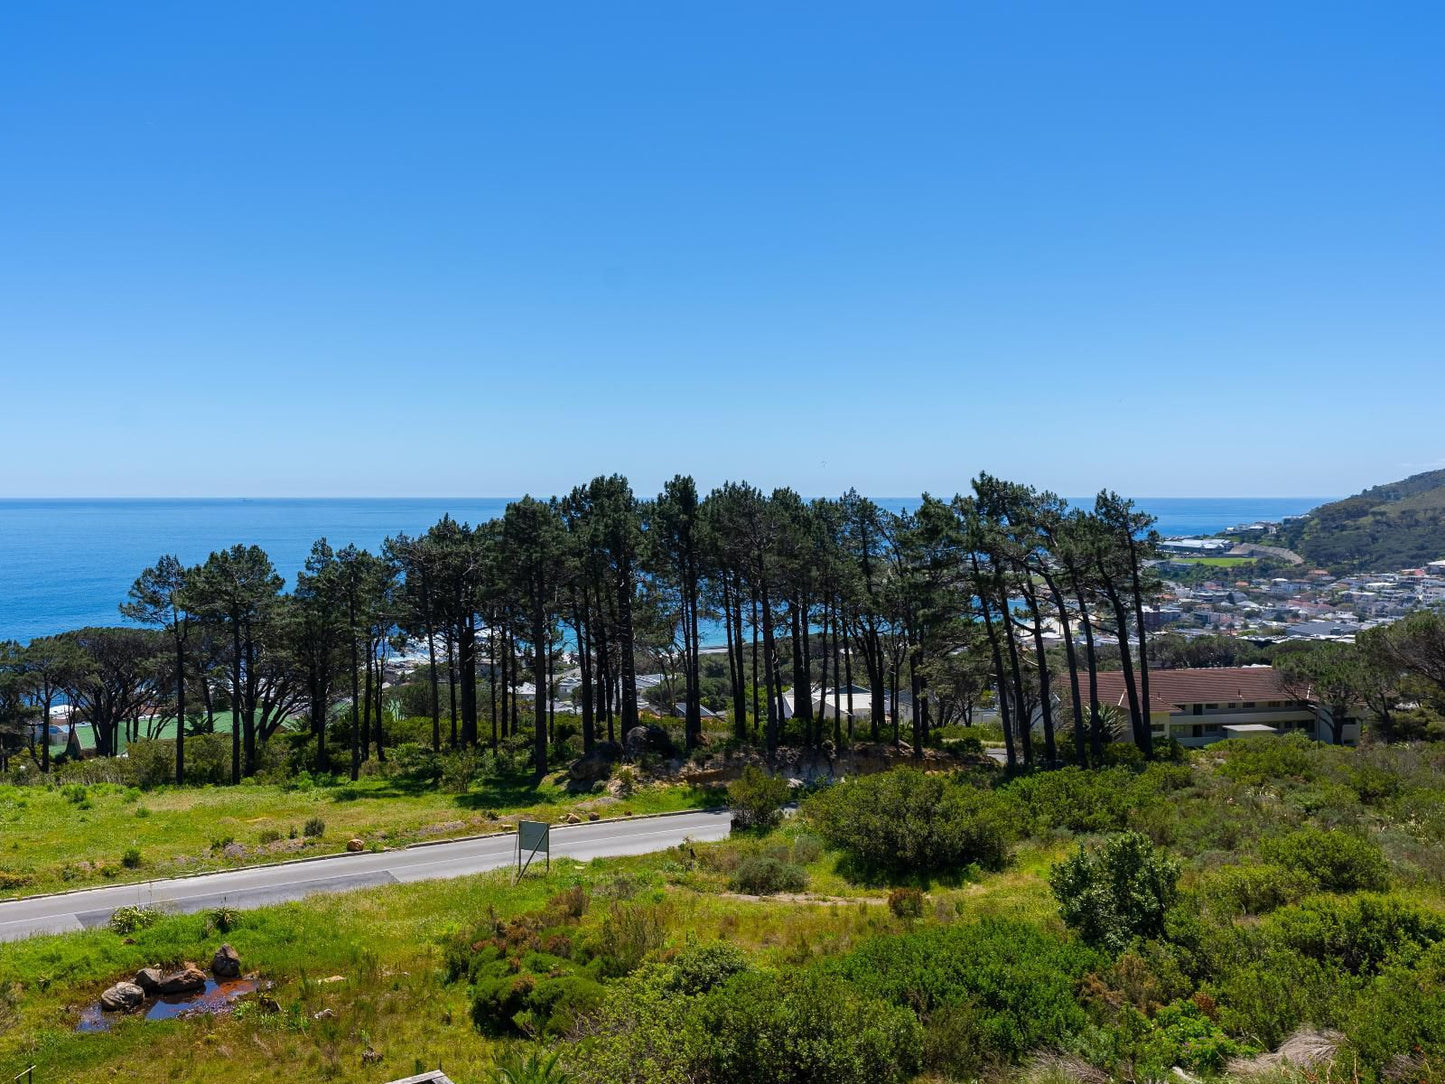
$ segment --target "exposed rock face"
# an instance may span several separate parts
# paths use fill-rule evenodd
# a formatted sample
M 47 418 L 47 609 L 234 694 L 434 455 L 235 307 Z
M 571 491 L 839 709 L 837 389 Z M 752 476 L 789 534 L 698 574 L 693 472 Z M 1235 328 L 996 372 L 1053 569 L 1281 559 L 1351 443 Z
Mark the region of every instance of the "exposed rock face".
M 351 838 L 346 845 L 346 851 L 353 853 L 363 852 L 365 848 L 365 842 L 359 838 Z
M 162 996 L 170 996 L 204 990 L 206 983 L 205 973 L 192 962 L 186 962 L 180 970 L 165 975 L 158 983 L 156 993 Z
M 624 745 L 624 752 L 627 760 L 634 761 L 639 759 L 646 753 L 653 753 L 670 758 L 676 751 L 671 739 L 665 728 L 654 724 L 635 727 L 626 734 Z
M 145 993 L 141 986 L 128 982 L 119 982 L 102 993 L 100 1000 L 102 1010 L 106 1012 L 128 1012 L 134 1010 L 144 1001 Z
M 148 967 L 140 970 L 135 976 L 134 984 L 138 986 L 148 995 L 157 992 L 160 983 L 165 975 L 158 967 Z
M 570 778 L 577 782 L 592 782 L 608 779 L 616 762 L 622 758 L 623 750 L 617 742 L 600 742 L 594 745 L 593 749 L 571 765 L 569 771 Z
M 239 977 L 241 973 L 241 967 L 239 955 L 230 944 L 223 944 L 214 955 L 211 966 L 212 974 L 218 979 L 226 979 Z

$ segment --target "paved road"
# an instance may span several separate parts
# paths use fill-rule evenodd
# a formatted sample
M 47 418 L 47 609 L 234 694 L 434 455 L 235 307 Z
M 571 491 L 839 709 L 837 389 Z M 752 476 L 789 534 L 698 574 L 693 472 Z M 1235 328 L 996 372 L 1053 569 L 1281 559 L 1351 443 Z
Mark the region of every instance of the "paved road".
M 456 877 L 504 867 L 514 861 L 515 835 L 429 845 L 384 852 L 340 855 L 312 861 L 222 872 L 137 885 L 111 886 L 48 897 L 0 902 L 0 942 L 37 934 L 66 932 L 104 925 L 118 907 L 137 904 L 190 913 L 222 905 L 245 909 L 298 899 L 317 892 L 336 892 L 377 885 Z M 732 816 L 724 810 L 667 816 L 594 822 L 571 826 L 553 826 L 551 854 L 579 859 L 647 853 L 672 847 L 687 840 L 710 841 L 727 837 Z

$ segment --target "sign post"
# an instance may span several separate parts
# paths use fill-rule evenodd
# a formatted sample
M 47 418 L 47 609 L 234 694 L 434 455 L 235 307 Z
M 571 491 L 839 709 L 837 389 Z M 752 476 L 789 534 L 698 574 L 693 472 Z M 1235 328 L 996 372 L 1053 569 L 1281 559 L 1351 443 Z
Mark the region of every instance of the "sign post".
M 523 820 L 518 822 L 515 884 L 530 865 L 531 861 L 540 850 L 546 857 L 546 868 L 550 872 L 550 824 L 545 822 Z M 526 852 L 525 861 L 522 855 Z

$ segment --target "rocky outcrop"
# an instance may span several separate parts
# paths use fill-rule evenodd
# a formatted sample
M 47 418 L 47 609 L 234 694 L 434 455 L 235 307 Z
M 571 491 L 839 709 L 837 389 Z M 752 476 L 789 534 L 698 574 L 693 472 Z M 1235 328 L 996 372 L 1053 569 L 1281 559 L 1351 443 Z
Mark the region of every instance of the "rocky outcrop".
M 585 783 L 596 782 L 609 778 L 615 765 L 623 757 L 623 749 L 617 742 L 597 742 L 592 750 L 576 761 L 569 768 L 569 776 L 574 782 Z
M 671 738 L 666 729 L 656 724 L 635 727 L 626 734 L 623 747 L 625 758 L 630 761 L 640 760 L 644 754 L 651 753 L 668 758 L 675 756 L 676 750 Z
M 241 973 L 241 965 L 239 955 L 230 944 L 223 944 L 214 955 L 211 966 L 212 975 L 218 979 L 227 979 L 239 977 Z
M 145 999 L 145 992 L 137 983 L 121 982 L 105 990 L 101 995 L 100 1004 L 104 1012 L 129 1012 L 139 1007 Z

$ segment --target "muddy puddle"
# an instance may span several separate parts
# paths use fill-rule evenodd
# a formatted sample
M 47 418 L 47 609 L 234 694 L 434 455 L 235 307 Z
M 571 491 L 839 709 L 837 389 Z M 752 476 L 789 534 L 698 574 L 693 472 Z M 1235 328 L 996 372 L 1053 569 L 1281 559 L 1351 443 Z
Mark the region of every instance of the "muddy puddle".
M 219 981 L 208 979 L 204 990 L 180 995 L 148 997 L 133 1013 L 104 1012 L 98 1001 L 83 1009 L 76 1030 L 80 1032 L 102 1032 L 110 1030 L 118 1020 L 140 1018 L 148 1020 L 164 1020 L 200 1015 L 221 1015 L 231 1011 L 236 1000 L 259 990 L 259 980 L 252 978 L 239 978 Z

